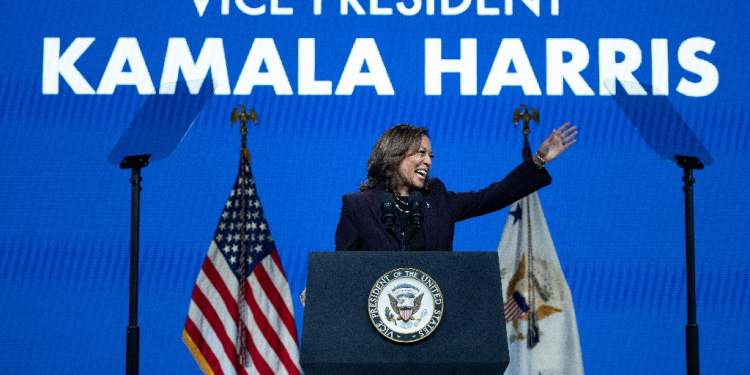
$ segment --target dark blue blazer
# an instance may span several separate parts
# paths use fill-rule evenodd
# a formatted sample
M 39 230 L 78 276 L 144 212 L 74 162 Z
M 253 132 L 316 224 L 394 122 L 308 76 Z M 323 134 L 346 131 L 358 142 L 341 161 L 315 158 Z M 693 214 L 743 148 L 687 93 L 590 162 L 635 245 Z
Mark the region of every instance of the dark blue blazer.
M 544 168 L 540 169 L 530 160 L 526 160 L 505 177 L 502 181 L 494 183 L 484 189 L 474 192 L 457 193 L 448 191 L 442 181 L 434 178 L 430 180 L 432 192 L 424 198 L 423 212 L 424 216 L 423 226 L 427 251 L 452 251 L 455 226 L 456 222 L 493 212 L 501 209 L 551 183 L 552 178 Z M 385 190 L 382 186 L 372 189 L 343 195 L 341 214 L 335 237 L 336 251 L 399 251 L 400 230 L 397 226 L 392 234 L 387 231 L 385 225 L 381 220 L 380 196 Z

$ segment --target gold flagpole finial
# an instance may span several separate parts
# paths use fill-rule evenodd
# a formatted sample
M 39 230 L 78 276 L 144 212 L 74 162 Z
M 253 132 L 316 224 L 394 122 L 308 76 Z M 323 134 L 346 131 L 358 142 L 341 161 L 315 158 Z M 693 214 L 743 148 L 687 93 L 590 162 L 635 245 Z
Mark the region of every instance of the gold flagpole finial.
M 242 108 L 242 113 L 239 112 L 239 108 L 235 108 L 232 112 L 231 117 L 231 125 L 233 126 L 238 119 L 241 123 L 240 132 L 242 136 L 242 141 L 241 150 L 242 156 L 246 157 L 249 164 L 250 162 L 250 157 L 249 152 L 246 146 L 246 136 L 248 132 L 247 121 L 250 120 L 257 126 L 258 119 L 257 114 L 255 110 L 251 108 L 248 115 L 246 108 L 243 104 L 239 104 L 239 107 Z
M 528 108 L 525 104 L 520 104 L 524 109 L 524 113 L 521 113 L 521 109 L 520 107 L 515 110 L 513 117 L 513 125 L 516 126 L 519 120 L 523 120 L 523 126 L 522 130 L 524 135 L 524 148 L 522 154 L 524 160 L 531 157 L 531 151 L 530 146 L 528 140 L 528 136 L 530 132 L 529 122 L 532 120 L 536 121 L 539 126 L 540 118 L 539 112 L 536 108 L 532 108 L 532 113 L 529 113 Z

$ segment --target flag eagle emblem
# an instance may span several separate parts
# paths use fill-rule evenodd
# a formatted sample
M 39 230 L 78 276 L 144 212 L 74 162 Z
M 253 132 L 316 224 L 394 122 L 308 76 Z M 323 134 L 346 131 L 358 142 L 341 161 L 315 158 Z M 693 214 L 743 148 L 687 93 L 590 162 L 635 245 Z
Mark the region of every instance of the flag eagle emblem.
M 395 311 L 399 311 L 399 315 L 403 321 L 410 321 L 413 312 L 416 313 L 420 310 L 422 300 L 424 293 L 420 292 L 418 288 L 409 284 L 401 284 L 392 289 L 392 291 L 388 293 L 391 308 Z M 416 318 L 414 319 L 418 320 L 420 319 Z

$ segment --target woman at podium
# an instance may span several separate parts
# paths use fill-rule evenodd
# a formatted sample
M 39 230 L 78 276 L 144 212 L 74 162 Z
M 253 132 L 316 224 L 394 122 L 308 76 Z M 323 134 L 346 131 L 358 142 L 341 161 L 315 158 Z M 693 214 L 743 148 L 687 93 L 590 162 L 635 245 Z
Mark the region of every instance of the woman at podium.
M 503 179 L 477 192 L 456 193 L 448 190 L 438 178 L 430 178 L 433 154 L 427 129 L 404 124 L 397 125 L 385 131 L 376 143 L 367 164 L 367 181 L 362 184 L 358 192 L 343 195 L 340 219 L 335 236 L 336 251 L 452 251 L 456 222 L 500 210 L 527 195 L 551 183 L 551 178 L 544 166 L 576 142 L 577 128 L 567 123 L 551 133 L 532 157 L 524 161 Z M 306 289 L 299 297 L 304 308 L 306 300 Z
M 427 129 L 404 124 L 397 125 L 385 131 L 376 143 L 367 164 L 367 181 L 360 186 L 359 191 L 343 196 L 340 220 L 335 235 L 336 251 L 452 251 L 456 222 L 500 210 L 527 195 L 551 183 L 551 178 L 544 166 L 576 142 L 577 128 L 566 123 L 551 133 L 532 157 L 524 161 L 502 180 L 476 192 L 451 192 L 439 179 L 430 177 L 433 154 Z

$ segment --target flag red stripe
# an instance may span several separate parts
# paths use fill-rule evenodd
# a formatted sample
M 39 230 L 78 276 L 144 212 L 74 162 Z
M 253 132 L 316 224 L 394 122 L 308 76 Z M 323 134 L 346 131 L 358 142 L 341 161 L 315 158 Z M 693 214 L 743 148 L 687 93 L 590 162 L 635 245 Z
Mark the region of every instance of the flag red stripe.
M 219 294 L 229 314 L 234 322 L 235 326 L 237 325 L 239 315 L 237 304 L 235 298 L 231 293 L 225 283 L 220 272 L 208 257 L 202 269 L 214 290 Z M 236 346 L 234 350 L 235 358 L 232 362 L 232 365 L 238 373 L 247 373 L 246 371 L 239 363 L 236 356 Z M 257 352 L 254 347 L 247 349 L 252 353 L 253 349 Z M 232 338 L 232 342 L 236 345 L 236 338 Z M 232 274 L 227 277 L 235 278 L 235 274 Z M 248 345 L 254 345 L 251 341 Z
M 202 269 L 204 273 L 221 297 L 235 323 L 238 317 L 237 312 L 237 307 L 236 302 L 223 281 L 219 272 L 215 267 L 211 261 L 206 261 Z M 255 344 L 252 340 L 247 340 L 246 345 L 252 361 L 254 365 L 260 374 L 273 374 L 274 372 L 259 352 Z M 232 346 L 232 351 L 234 358 L 230 357 L 233 363 L 238 363 L 234 349 Z M 294 366 L 294 370 L 289 373 L 299 373 L 292 360 L 292 366 Z M 238 374 L 245 371 L 237 364 Z M 265 316 L 258 311 L 253 314 L 265 318 Z M 249 330 L 246 331 L 247 338 L 251 337 Z M 220 338 L 223 344 L 227 336 L 223 334 L 224 339 Z M 263 267 L 259 265 L 254 272 Z M 262 273 L 266 274 L 265 269 Z M 277 341 L 279 337 L 275 337 Z M 288 353 L 285 353 L 288 358 Z M 288 367 L 286 363 L 283 364 Z
M 235 325 L 237 325 L 239 315 L 236 301 L 224 282 L 221 274 L 213 263 L 208 258 L 203 266 L 202 270 L 213 287 L 219 294 L 225 306 Z M 233 352 L 235 355 L 234 359 L 230 358 L 234 367 L 238 373 L 248 373 L 240 364 L 236 355 L 236 347 L 234 347 Z M 247 348 L 251 355 L 252 362 L 258 362 L 252 355 L 253 352 L 258 352 L 251 340 L 247 340 L 251 342 L 246 343 Z M 232 338 L 233 344 L 236 344 L 235 339 L 237 338 Z M 267 366 L 264 361 L 260 366 Z M 235 275 L 233 274 L 228 277 L 235 277 Z M 250 337 L 248 334 L 246 337 Z
M 298 343 L 297 339 L 296 328 L 293 315 L 288 309 L 278 289 L 277 290 L 263 264 L 260 264 L 254 271 L 259 284 L 263 287 L 263 290 L 273 306 L 275 307 L 280 319 L 293 339 L 295 343 Z M 270 255 L 278 259 L 277 253 L 274 252 Z M 278 264 L 276 264 L 277 271 L 281 271 L 283 273 Z
M 277 272 L 282 276 L 284 280 L 286 285 L 288 286 L 287 279 L 283 268 L 277 251 L 271 252 L 271 257 L 274 263 Z M 289 311 L 289 318 L 285 318 L 284 321 L 288 328 L 291 334 L 292 332 L 295 339 L 295 343 L 297 341 L 296 326 L 294 320 L 293 312 Z M 281 300 L 282 304 L 288 308 L 293 308 L 284 302 L 281 295 L 278 296 Z M 291 294 L 289 297 L 291 298 Z
M 202 355 L 208 365 L 215 375 L 222 375 L 224 374 L 217 358 L 209 346 L 205 341 L 201 333 L 198 328 L 192 320 L 188 318 L 185 325 L 185 330 Z
M 221 275 L 211 260 L 207 258 L 203 265 L 202 270 L 214 288 L 219 294 L 230 315 L 235 323 L 238 321 L 238 306 L 235 297 L 233 296 L 224 282 Z M 235 277 L 233 274 L 229 277 Z
M 294 362 L 291 358 L 285 347 L 274 330 L 266 315 L 261 310 L 255 299 L 255 295 L 249 285 L 247 286 L 248 293 L 246 297 L 246 300 L 254 318 L 256 324 L 268 343 L 268 345 L 277 355 L 289 374 L 294 374 L 299 372 Z M 256 276 L 260 269 L 265 273 L 262 264 L 255 267 L 253 272 Z M 264 287 L 262 288 L 265 290 L 268 288 Z M 278 307 L 278 305 L 273 306 Z
M 258 373 L 262 375 L 268 374 L 273 375 L 274 373 L 270 366 L 260 353 L 257 348 L 247 325 L 245 325 L 245 334 L 248 339 L 246 343 L 247 348 L 253 364 Z M 249 286 L 246 290 L 250 290 Z
M 504 307 L 506 314 L 506 322 L 510 321 L 515 320 L 522 315 L 523 315 L 523 312 L 515 301 L 512 300 L 505 303 Z
M 234 364 L 238 364 L 238 359 L 236 354 L 236 350 L 234 344 L 234 339 L 228 337 L 225 329 L 219 317 L 204 294 L 199 288 L 195 288 L 194 290 L 192 299 L 201 312 L 206 321 L 207 321 L 213 330 L 220 342 L 228 359 Z
M 286 276 L 281 263 L 280 259 L 278 255 L 278 251 L 275 251 L 271 253 L 271 256 L 277 268 L 280 272 L 282 276 L 286 279 Z
M 510 306 L 506 311 L 506 312 L 508 315 L 513 316 L 517 314 L 517 313 L 521 310 L 513 306 Z
M 229 312 L 236 325 L 238 321 L 238 306 L 234 298 L 223 281 L 220 273 L 211 262 L 207 262 L 204 266 L 203 270 L 221 297 Z M 246 347 L 250 356 L 252 363 L 261 374 L 273 374 L 272 370 L 260 353 L 251 338 L 251 335 L 246 326 L 246 337 L 248 338 L 246 342 Z M 240 369 L 239 360 L 233 360 L 236 368 Z M 233 273 L 230 277 L 235 277 Z M 243 368 L 241 372 L 246 372 Z
M 263 290 L 268 300 L 270 301 L 283 325 L 286 329 L 286 332 L 292 340 L 295 347 L 298 346 L 296 331 L 293 314 L 290 310 L 283 297 L 282 293 L 289 293 L 288 290 L 278 290 L 271 275 L 279 276 L 279 270 L 276 263 L 263 261 L 256 269 L 254 273 L 258 284 Z M 270 271 L 266 267 L 277 268 Z M 279 331 L 285 328 L 278 327 Z M 286 283 L 283 287 L 288 287 Z M 285 345 L 289 345 L 288 340 Z M 279 332 L 280 336 L 284 333 Z M 275 251 L 272 255 L 276 255 Z

